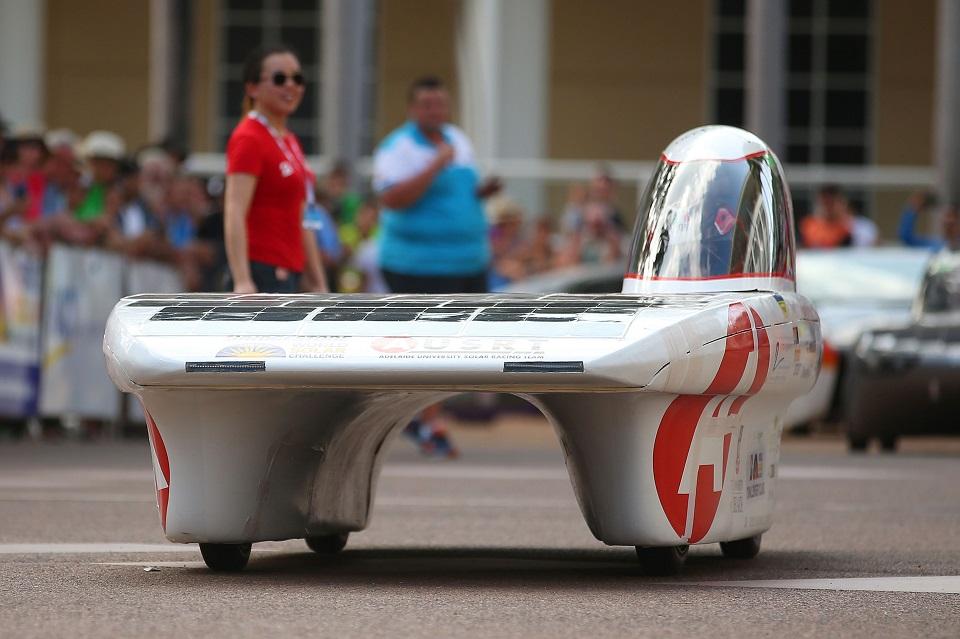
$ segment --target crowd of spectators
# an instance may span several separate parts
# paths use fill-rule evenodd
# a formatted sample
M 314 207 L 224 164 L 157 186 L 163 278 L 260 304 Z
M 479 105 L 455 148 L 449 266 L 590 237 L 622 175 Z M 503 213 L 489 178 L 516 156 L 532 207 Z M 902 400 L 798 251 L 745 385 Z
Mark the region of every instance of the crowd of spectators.
M 0 239 L 43 252 L 54 242 L 116 251 L 135 259 L 149 259 L 169 264 L 180 272 L 186 291 L 224 291 L 226 266 L 223 244 L 223 177 L 201 178 L 184 172 L 185 153 L 173 144 L 159 143 L 130 152 L 121 136 L 107 131 L 94 131 L 81 139 L 68 129 L 40 130 L 23 126 L 0 138 Z M 490 290 L 499 290 L 513 282 L 557 268 L 579 264 L 624 263 L 628 249 L 627 220 L 617 205 L 617 183 L 608 169 L 601 164 L 590 181 L 570 183 L 562 212 L 532 215 L 506 193 L 487 201 L 492 260 L 489 275 Z M 331 289 L 340 292 L 387 292 L 378 261 L 377 235 L 380 206 L 376 199 L 352 188 L 351 167 L 339 162 L 317 184 L 320 218 L 305 222 L 316 232 Z M 814 207 L 799 221 L 799 245 L 810 248 L 876 245 L 880 239 L 875 223 L 856 212 L 840 187 L 828 184 L 817 191 Z M 912 195 L 904 206 L 897 237 L 905 245 L 960 249 L 960 218 L 956 206 L 939 207 L 933 197 L 923 192 Z M 916 230 L 918 222 L 935 215 L 939 232 L 927 237 Z

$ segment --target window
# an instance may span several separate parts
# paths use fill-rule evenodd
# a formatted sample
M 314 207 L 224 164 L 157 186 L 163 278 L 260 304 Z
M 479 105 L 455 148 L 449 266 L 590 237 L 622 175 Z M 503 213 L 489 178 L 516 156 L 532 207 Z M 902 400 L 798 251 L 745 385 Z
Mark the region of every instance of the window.
M 870 139 L 871 3 L 866 0 L 845 0 L 841 2 L 826 0 L 789 0 L 787 12 L 787 55 L 785 72 L 786 98 L 786 162 L 806 164 L 860 164 L 868 162 L 871 156 Z M 741 127 L 745 122 L 745 2 L 741 0 L 716 0 L 713 68 L 713 121 Z
M 871 161 L 871 39 L 872 3 L 867 0 L 789 0 L 786 11 L 787 29 L 786 37 L 787 52 L 784 71 L 786 112 L 784 161 L 793 164 L 865 164 Z M 715 21 L 713 71 L 713 121 L 741 127 L 745 122 L 745 1 L 714 0 Z M 808 189 L 794 188 L 793 192 L 794 208 L 801 215 L 809 211 L 815 197 Z M 868 202 L 863 192 L 846 192 L 854 207 L 864 212 Z
M 298 54 L 307 82 L 303 102 L 289 122 L 291 130 L 295 132 L 308 155 L 319 153 L 322 147 L 320 94 L 321 84 L 321 0 L 223 0 L 221 15 L 221 39 L 217 138 L 221 149 L 225 148 L 229 136 L 241 115 L 241 104 L 244 92 L 242 78 L 244 60 L 250 51 L 261 44 L 285 44 L 291 46 Z

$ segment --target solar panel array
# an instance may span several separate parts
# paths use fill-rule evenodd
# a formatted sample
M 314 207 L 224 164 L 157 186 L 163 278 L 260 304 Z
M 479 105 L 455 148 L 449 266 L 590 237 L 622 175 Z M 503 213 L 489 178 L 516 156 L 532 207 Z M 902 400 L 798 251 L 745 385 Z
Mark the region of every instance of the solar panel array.
M 643 309 L 654 307 L 675 307 L 687 309 L 705 306 L 717 297 L 707 295 L 643 296 L 615 294 L 597 295 L 556 295 L 502 294 L 436 296 L 428 295 L 327 295 L 321 294 L 289 296 L 273 295 L 185 294 L 181 295 L 139 295 L 128 298 L 130 307 L 154 307 L 158 309 L 150 321 L 278 321 L 379 322 L 571 322 L 584 319 L 585 314 L 596 320 L 603 316 L 626 315 L 633 316 Z

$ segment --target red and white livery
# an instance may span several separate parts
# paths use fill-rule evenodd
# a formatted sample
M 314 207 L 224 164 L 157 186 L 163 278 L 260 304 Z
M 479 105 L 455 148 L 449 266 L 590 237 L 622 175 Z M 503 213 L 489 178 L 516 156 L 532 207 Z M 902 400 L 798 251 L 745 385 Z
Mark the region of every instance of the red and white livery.
M 811 304 L 794 292 L 794 241 L 790 198 L 777 158 L 755 135 L 729 127 L 706 127 L 684 134 L 668 147 L 641 200 L 630 267 L 621 295 L 140 295 L 120 300 L 109 321 L 103 345 L 111 375 L 119 387 L 140 397 L 147 414 L 163 527 L 170 541 L 200 544 L 207 563 L 214 569 L 240 569 L 246 564 L 252 541 L 304 538 L 319 553 L 342 549 L 348 533 L 367 527 L 386 444 L 424 407 L 465 390 L 517 393 L 541 409 L 557 430 L 581 510 L 594 536 L 608 544 L 636 546 L 644 567 L 655 573 L 678 569 L 690 544 L 720 542 L 726 555 L 752 557 L 772 521 L 783 414 L 791 401 L 811 388 L 819 370 L 822 347 L 818 317 Z

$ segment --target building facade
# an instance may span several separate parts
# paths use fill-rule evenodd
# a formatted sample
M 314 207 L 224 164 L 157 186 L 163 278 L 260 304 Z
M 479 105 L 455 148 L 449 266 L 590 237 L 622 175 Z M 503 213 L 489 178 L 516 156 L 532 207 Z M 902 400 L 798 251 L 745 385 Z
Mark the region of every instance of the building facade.
M 8 123 L 69 127 L 82 134 L 94 129 L 115 130 L 134 148 L 171 135 L 197 154 L 201 167 L 215 167 L 227 136 L 240 115 L 242 60 L 259 43 L 283 41 L 298 49 L 310 85 L 293 126 L 319 164 L 341 156 L 355 162 L 362 173 L 375 142 L 404 119 L 407 86 L 414 77 L 433 72 L 449 82 L 461 124 L 471 134 L 486 167 L 507 177 L 510 190 L 533 210 L 559 211 L 565 180 L 588 176 L 597 161 L 609 162 L 623 183 L 620 196 L 628 210 L 635 200 L 635 186 L 671 139 L 684 130 L 707 123 L 730 123 L 754 130 L 773 145 L 787 165 L 801 212 L 809 206 L 811 190 L 824 180 L 840 182 L 891 238 L 899 205 L 911 189 L 930 186 L 955 199 L 960 191 L 960 134 L 952 116 L 960 104 L 960 4 L 947 0 L 677 0 L 667 3 L 626 0 L 393 0 L 62 0 L 0 0 L 0 111 Z

